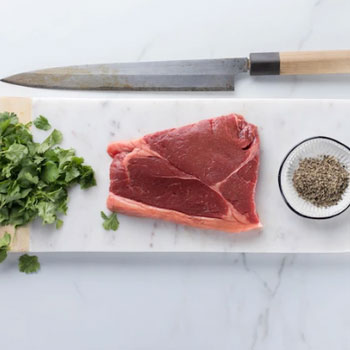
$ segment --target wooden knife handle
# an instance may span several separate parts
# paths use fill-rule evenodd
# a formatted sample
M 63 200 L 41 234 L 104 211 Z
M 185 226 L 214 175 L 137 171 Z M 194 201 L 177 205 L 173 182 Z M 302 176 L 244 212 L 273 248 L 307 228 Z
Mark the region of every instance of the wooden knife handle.
M 316 51 L 294 52 L 277 52 L 255 53 L 250 54 L 250 75 L 295 75 L 318 74 L 329 74 L 350 73 L 350 50 L 339 50 L 337 51 Z

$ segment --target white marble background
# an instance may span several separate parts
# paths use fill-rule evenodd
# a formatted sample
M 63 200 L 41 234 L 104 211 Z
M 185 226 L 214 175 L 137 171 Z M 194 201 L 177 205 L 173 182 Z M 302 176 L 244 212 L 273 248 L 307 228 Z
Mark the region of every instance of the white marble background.
M 16 273 L 16 256 L 12 256 L 0 269 L 1 316 L 0 321 L 1 349 L 131 349 L 346 349 L 350 347 L 350 313 L 349 254 L 344 255 L 174 254 L 41 254 L 42 271 L 33 277 Z M 188 1 L 141 0 L 117 1 L 104 0 L 88 1 L 1 0 L 0 53 L 0 76 L 45 66 L 114 61 L 241 56 L 253 51 L 349 48 L 350 26 L 349 16 L 350 1 L 311 0 Z M 233 97 L 269 97 L 350 98 L 350 78 L 345 76 L 329 77 L 240 79 Z M 145 96 L 141 94 L 88 93 L 36 90 L 0 84 L 0 95 L 122 97 Z M 228 97 L 223 93 L 210 95 Z

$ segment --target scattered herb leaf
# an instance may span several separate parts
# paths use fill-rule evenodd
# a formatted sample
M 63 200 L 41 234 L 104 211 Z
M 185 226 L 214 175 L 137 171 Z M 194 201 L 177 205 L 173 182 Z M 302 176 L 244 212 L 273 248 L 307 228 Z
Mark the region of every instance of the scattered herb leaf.
M 18 265 L 20 273 L 21 272 L 25 272 L 23 273 L 29 274 L 37 272 L 40 268 L 40 264 L 37 256 L 31 256 L 27 254 L 23 254 L 19 259 Z
M 116 213 L 111 213 L 108 217 L 102 210 L 101 212 L 101 216 L 104 221 L 103 223 L 103 227 L 107 230 L 111 230 L 115 231 L 117 230 L 119 226 L 119 222 Z
M 36 128 L 47 131 L 47 130 L 51 129 L 51 126 L 47 119 L 43 116 L 41 115 L 34 120 L 34 124 L 36 127 Z

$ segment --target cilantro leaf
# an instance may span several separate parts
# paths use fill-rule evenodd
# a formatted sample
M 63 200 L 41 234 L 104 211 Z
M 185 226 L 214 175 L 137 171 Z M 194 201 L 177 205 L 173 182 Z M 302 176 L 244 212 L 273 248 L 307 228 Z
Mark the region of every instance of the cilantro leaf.
M 35 169 L 33 169 L 29 167 L 25 167 L 21 169 L 18 175 L 17 180 L 21 187 L 30 187 L 30 186 L 38 184 L 39 180 L 39 179 L 36 173 Z M 0 184 L 0 193 L 1 191 L 1 182 Z M 6 180 L 9 181 L 11 180 Z
M 65 180 L 66 182 L 70 182 L 77 178 L 80 174 L 80 172 L 77 167 L 72 167 L 66 171 Z
M 0 263 L 2 263 L 7 257 L 7 248 L 5 247 L 0 247 Z
M 94 173 L 91 167 L 84 164 L 84 159 L 77 156 L 74 149 L 64 149 L 56 145 L 62 142 L 62 133 L 54 129 L 49 136 L 41 143 L 34 142 L 30 129 L 31 123 L 21 124 L 14 113 L 0 113 L 0 226 L 12 225 L 16 227 L 26 225 L 37 217 L 41 218 L 43 224 L 56 224 L 57 229 L 64 223 L 58 216 L 66 213 L 68 208 L 68 190 L 73 184 L 78 184 L 84 189 L 96 185 Z M 46 125 L 47 119 L 41 116 L 35 120 L 34 124 Z
M 50 161 L 48 161 L 43 168 L 42 176 L 42 180 L 46 182 L 47 183 L 51 183 L 56 181 L 60 174 L 57 166 L 54 162 Z
M 56 229 L 60 229 L 62 226 L 63 225 L 63 221 L 59 219 L 57 219 L 56 222 Z
M 111 230 L 115 231 L 117 230 L 119 226 L 119 222 L 116 213 L 111 213 L 110 216 L 107 216 L 102 210 L 101 212 L 101 216 L 104 221 L 103 223 L 103 227 L 107 230 Z
M 94 176 L 94 172 L 92 168 L 90 166 L 82 165 L 80 168 L 81 176 L 78 182 L 79 182 L 80 185 L 82 189 L 86 189 L 96 185 L 96 181 Z
M 11 235 L 10 234 L 6 232 L 2 238 L 0 238 L 0 263 L 2 263 L 7 257 L 7 253 L 10 248 L 11 239 Z
M 43 224 L 55 224 L 58 230 L 64 223 L 58 216 L 66 214 L 68 207 L 68 189 L 74 184 L 80 184 L 80 188 L 87 188 L 96 184 L 94 173 L 91 167 L 84 164 L 84 159 L 77 156 L 74 149 L 64 149 L 58 146 L 62 141 L 62 133 L 55 129 L 42 143 L 34 142 L 30 129 L 31 123 L 21 124 L 14 113 L 0 113 L 0 226 L 11 225 L 16 227 L 26 225 L 36 218 L 41 218 Z M 41 269 L 37 256 L 21 255 L 18 263 L 20 272 L 32 273 Z M 0 240 L 0 262 L 4 261 L 10 248 L 11 237 L 7 232 Z M 33 122 L 36 127 L 43 130 L 47 130 L 51 127 L 46 117 L 40 116 Z M 116 223 L 110 220 L 109 226 L 115 227 Z
M 60 144 L 62 141 L 63 137 L 61 132 L 56 129 L 54 129 L 50 135 L 39 145 L 37 152 L 40 154 L 44 153 L 48 150 L 55 145 Z
M 28 154 L 28 150 L 27 147 L 21 144 L 18 144 L 14 143 L 4 152 L 7 159 L 15 164 L 17 164 Z
M 43 116 L 41 115 L 34 120 L 34 124 L 36 127 L 36 128 L 47 131 L 48 130 L 52 127 L 51 126 L 47 119 Z
M 59 165 L 60 168 L 62 169 L 67 165 L 71 163 L 72 163 L 73 157 L 75 157 L 75 151 L 72 149 L 68 149 L 66 150 L 62 149 L 61 148 L 57 154 Z
M 17 116 L 13 113 L 5 112 L 0 114 L 0 135 L 4 134 L 9 127 L 18 123 L 18 119 Z
M 25 272 L 23 273 L 29 274 L 37 272 L 40 268 L 40 264 L 37 256 L 31 256 L 27 254 L 23 254 L 19 259 L 18 265 L 20 273 L 21 272 Z
M 6 179 L 8 180 L 1 181 L 0 184 L 0 193 L 6 194 L 7 192 L 8 194 L 8 190 L 11 184 L 12 183 L 10 179 Z
M 43 201 L 42 201 L 37 204 L 38 214 L 38 216 L 42 218 L 43 224 L 52 224 L 56 222 L 56 204 L 51 202 Z
M 9 245 L 11 241 L 11 236 L 10 234 L 6 232 L 3 236 L 4 237 L 0 238 L 0 247 L 4 247 L 9 246 Z

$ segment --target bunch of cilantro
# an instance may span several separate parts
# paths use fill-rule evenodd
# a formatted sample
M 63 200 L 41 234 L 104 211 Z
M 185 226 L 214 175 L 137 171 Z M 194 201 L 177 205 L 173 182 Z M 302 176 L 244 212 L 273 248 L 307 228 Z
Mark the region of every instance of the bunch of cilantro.
M 30 129 L 31 123 L 23 124 L 19 122 L 17 116 L 13 113 L 0 113 L 0 226 L 11 225 L 17 227 L 25 225 L 39 216 L 43 224 L 55 224 L 57 229 L 62 226 L 63 222 L 60 218 L 60 214 L 67 214 L 68 190 L 72 185 L 79 184 L 82 189 L 86 189 L 97 184 L 91 167 L 84 164 L 84 159 L 77 156 L 74 149 L 64 149 L 58 146 L 62 140 L 62 133 L 55 129 L 42 143 L 34 142 Z M 33 122 L 36 127 L 43 130 L 49 130 L 51 126 L 45 117 L 40 116 Z

